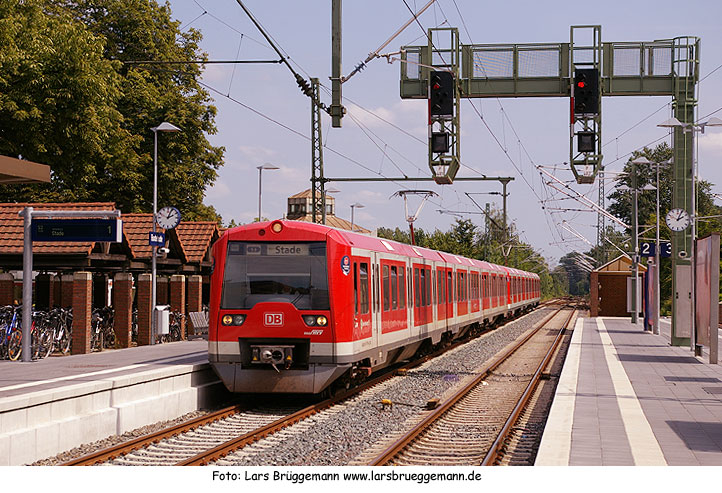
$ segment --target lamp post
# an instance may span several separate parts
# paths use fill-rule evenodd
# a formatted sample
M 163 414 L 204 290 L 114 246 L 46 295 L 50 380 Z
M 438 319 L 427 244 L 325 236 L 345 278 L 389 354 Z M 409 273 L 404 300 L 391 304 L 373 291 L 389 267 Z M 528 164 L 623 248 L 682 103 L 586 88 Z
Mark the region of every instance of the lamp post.
M 631 309 L 632 307 L 631 322 L 635 325 L 638 321 L 638 314 L 639 310 L 638 301 L 638 294 L 639 288 L 638 284 L 639 270 L 639 245 L 638 222 L 638 195 L 640 191 L 653 189 L 654 187 L 647 185 L 641 188 L 638 187 L 637 180 L 637 164 L 650 164 L 646 158 L 641 157 L 631 161 L 632 166 L 631 181 L 631 187 L 622 186 L 617 188 L 620 190 L 628 190 L 633 194 L 632 213 L 632 217 L 633 223 L 632 227 L 633 245 L 633 254 L 632 263 L 634 272 L 632 278 Z
M 366 207 L 362 204 L 357 202 L 350 205 L 351 209 L 351 229 L 352 233 L 354 229 L 354 209 L 357 208 L 362 208 Z
M 153 199 L 153 217 L 152 232 L 156 233 L 157 211 L 157 196 L 158 174 L 157 155 L 158 157 L 158 132 L 177 132 L 181 131 L 178 127 L 166 122 L 162 122 L 159 126 L 151 128 L 154 133 L 154 176 Z M 155 338 L 157 330 L 157 315 L 156 311 L 157 297 L 157 247 L 152 245 L 152 273 L 151 304 L 152 308 L 151 327 L 151 344 L 155 344 Z
M 259 180 L 258 203 L 258 221 L 260 222 L 262 219 L 262 210 L 261 206 L 262 202 L 262 172 L 264 169 L 269 170 L 276 170 L 280 168 L 272 164 L 268 163 L 264 163 L 263 165 L 256 167 L 259 171 Z

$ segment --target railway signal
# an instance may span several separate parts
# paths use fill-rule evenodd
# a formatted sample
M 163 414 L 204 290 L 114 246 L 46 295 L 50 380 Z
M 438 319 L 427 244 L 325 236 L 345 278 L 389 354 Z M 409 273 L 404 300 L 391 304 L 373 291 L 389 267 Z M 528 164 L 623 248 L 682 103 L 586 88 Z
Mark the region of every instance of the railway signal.
M 575 116 L 591 116 L 599 114 L 600 100 L 600 96 L 598 83 L 599 81 L 599 70 L 596 68 L 575 68 L 574 81 L 574 112 Z
M 430 116 L 439 117 L 452 117 L 453 113 L 455 96 L 454 91 L 454 77 L 450 72 L 442 71 L 431 71 L 429 78 L 429 108 Z

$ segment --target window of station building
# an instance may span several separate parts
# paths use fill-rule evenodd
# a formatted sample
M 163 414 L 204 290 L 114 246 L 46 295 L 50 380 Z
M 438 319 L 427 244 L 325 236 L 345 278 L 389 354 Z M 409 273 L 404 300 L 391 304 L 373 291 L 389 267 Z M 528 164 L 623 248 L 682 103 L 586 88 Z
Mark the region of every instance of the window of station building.
M 383 310 L 387 312 L 390 308 L 390 288 L 389 269 L 389 265 L 383 265 Z
M 398 269 L 395 265 L 390 267 L 391 271 L 391 308 L 395 310 L 398 308 Z
M 359 273 L 360 287 L 359 291 L 360 301 L 360 310 L 361 314 L 365 314 L 369 313 L 369 304 L 368 281 L 368 264 L 363 262 L 359 266 Z

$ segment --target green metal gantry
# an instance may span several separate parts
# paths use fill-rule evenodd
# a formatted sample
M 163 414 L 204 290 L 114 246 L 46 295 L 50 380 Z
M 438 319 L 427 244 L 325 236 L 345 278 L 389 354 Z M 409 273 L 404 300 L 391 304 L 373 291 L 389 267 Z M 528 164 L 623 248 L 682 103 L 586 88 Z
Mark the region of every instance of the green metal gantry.
M 575 65 L 588 58 L 587 62 L 598 63 L 597 55 L 601 54 L 599 87 L 603 96 L 672 96 L 674 116 L 689 128 L 694 123 L 696 104 L 696 86 L 699 80 L 699 38 L 688 36 L 644 42 L 601 42 L 601 26 L 572 26 L 569 43 L 491 44 L 459 45 L 458 89 L 463 97 L 472 98 L 570 97 Z M 673 233 L 673 300 L 672 345 L 690 344 L 693 310 L 691 299 L 692 267 L 689 257 L 694 248 L 691 230 L 678 233 Z M 424 99 L 428 97 L 429 71 L 438 64 L 436 47 L 431 42 L 420 46 L 403 46 L 400 80 L 400 96 L 405 99 Z M 673 134 L 674 160 L 674 178 L 673 207 L 687 210 L 692 217 L 693 170 L 692 133 L 678 127 Z M 576 160 L 571 142 L 571 167 L 578 181 L 593 182 L 598 172 L 603 172 L 602 152 Z M 590 44 L 574 41 L 576 29 L 591 29 L 595 37 Z M 599 205 L 604 208 L 604 185 L 600 178 Z M 598 244 L 602 241 L 604 224 L 602 218 L 598 222 Z M 598 125 L 596 131 L 601 135 L 601 120 L 587 122 L 589 126 Z

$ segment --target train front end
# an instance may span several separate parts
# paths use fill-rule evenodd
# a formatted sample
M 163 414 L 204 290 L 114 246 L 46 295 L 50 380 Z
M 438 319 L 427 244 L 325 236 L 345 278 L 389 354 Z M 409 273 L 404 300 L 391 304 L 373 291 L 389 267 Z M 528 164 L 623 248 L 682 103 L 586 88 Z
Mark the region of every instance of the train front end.
M 254 393 L 319 393 L 349 368 L 334 362 L 334 323 L 329 294 L 327 227 L 281 220 L 268 223 L 257 223 L 229 230 L 213 247 L 215 266 L 211 281 L 211 298 L 209 318 L 209 361 L 228 389 L 233 392 Z

